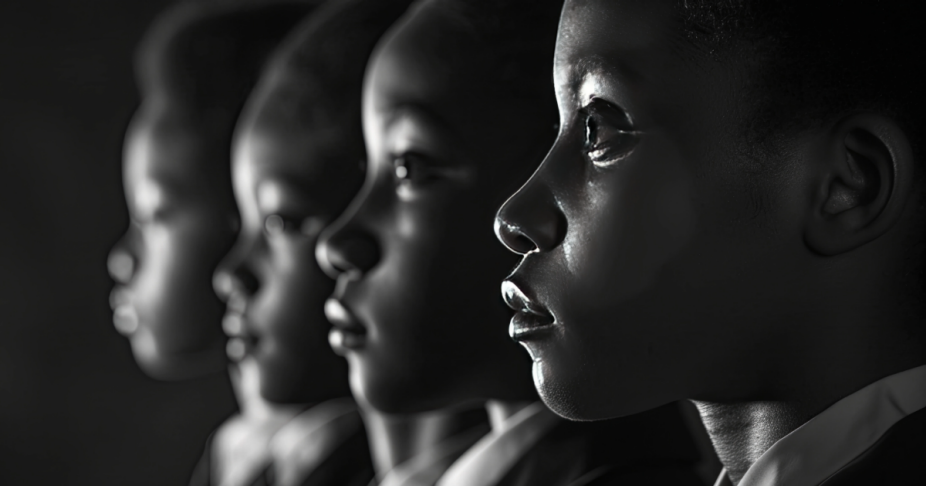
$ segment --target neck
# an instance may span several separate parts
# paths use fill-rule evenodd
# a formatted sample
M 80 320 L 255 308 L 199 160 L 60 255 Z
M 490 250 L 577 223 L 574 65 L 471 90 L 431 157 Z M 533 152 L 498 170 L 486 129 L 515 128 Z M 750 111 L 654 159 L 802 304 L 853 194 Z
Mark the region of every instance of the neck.
M 808 411 L 796 404 L 787 402 L 755 402 L 726 404 L 695 401 L 696 405 L 719 458 L 733 483 L 737 485 L 749 468 L 769 448 L 780 439 L 813 417 L 815 413 Z
M 883 320 L 873 320 L 871 327 L 880 327 L 879 331 L 857 336 L 848 336 L 848 329 L 858 329 L 865 326 L 848 326 L 830 329 L 826 336 L 816 339 L 808 334 L 802 337 L 800 344 L 778 353 L 788 358 L 761 365 L 763 369 L 776 371 L 752 380 L 762 386 L 751 389 L 749 395 L 756 399 L 714 401 L 710 400 L 694 400 L 716 451 L 733 484 L 738 484 L 749 468 L 775 443 L 841 399 L 885 377 L 926 363 L 926 350 L 917 339 L 886 339 L 888 324 Z
M 307 408 L 307 404 L 276 404 L 269 402 L 262 397 L 260 392 L 259 372 L 254 361 L 243 361 L 229 367 L 229 375 L 234 393 L 241 415 L 254 420 L 276 422 L 284 421 L 294 416 L 300 411 Z
M 484 422 L 484 418 L 479 417 L 470 411 L 436 412 L 418 414 L 400 415 L 383 414 L 365 406 L 363 416 L 370 443 L 371 453 L 378 478 L 380 479 L 392 469 L 415 456 L 472 427 Z
M 499 432 L 504 430 L 504 423 L 518 412 L 522 410 L 533 402 L 514 402 L 491 400 L 486 403 L 486 409 L 491 427 L 494 432 Z

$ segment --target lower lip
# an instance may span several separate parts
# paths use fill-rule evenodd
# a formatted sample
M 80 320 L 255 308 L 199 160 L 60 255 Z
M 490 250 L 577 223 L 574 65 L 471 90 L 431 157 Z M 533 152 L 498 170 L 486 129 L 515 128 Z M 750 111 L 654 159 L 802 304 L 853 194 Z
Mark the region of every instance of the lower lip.
M 511 318 L 509 329 L 509 335 L 516 341 L 520 342 L 538 339 L 551 333 L 555 327 L 554 320 L 550 317 L 538 315 L 524 311 L 519 311 Z
M 120 305 L 114 310 L 113 317 L 113 322 L 115 327 L 120 334 L 127 336 L 134 334 L 137 330 L 139 326 L 139 320 L 137 314 L 133 308 L 127 305 Z
M 335 352 L 340 355 L 344 355 L 352 351 L 357 351 L 365 347 L 367 338 L 366 333 L 342 328 L 335 327 L 329 333 L 329 344 Z

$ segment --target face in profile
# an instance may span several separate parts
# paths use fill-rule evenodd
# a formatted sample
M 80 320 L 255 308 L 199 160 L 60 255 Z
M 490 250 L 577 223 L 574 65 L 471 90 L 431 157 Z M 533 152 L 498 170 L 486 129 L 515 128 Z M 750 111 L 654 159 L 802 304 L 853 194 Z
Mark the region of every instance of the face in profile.
M 371 62 L 365 85 L 363 119 L 368 161 L 365 186 L 346 212 L 326 231 L 318 250 L 319 261 L 338 278 L 337 289 L 325 309 L 333 325 L 331 345 L 349 360 L 353 393 L 385 412 L 415 412 L 489 398 L 523 400 L 535 396 L 530 387 L 528 363 L 504 332 L 508 316 L 495 290 L 498 281 L 515 262 L 493 240 L 491 224 L 495 208 L 540 159 L 552 134 L 553 118 L 548 106 L 535 98 L 510 96 L 499 90 L 490 49 L 475 42 L 439 8 L 428 4 L 407 16 L 385 40 Z
M 287 403 L 315 402 L 348 394 L 346 362 L 332 352 L 328 344 L 329 325 L 323 310 L 325 299 L 333 292 L 334 282 L 321 271 L 313 255 L 320 231 L 345 208 L 362 183 L 360 164 L 363 154 L 359 130 L 347 128 L 337 120 L 313 125 L 302 121 L 298 112 L 290 107 L 310 105 L 297 97 L 312 96 L 299 88 L 299 79 L 282 71 L 265 76 L 249 103 L 239 125 L 234 152 L 233 185 L 241 216 L 241 231 L 235 246 L 216 273 L 216 288 L 228 304 L 228 312 L 222 324 L 231 338 L 227 352 L 233 360 L 253 360 L 259 372 L 261 396 L 271 401 Z
M 751 398 L 751 383 L 762 382 L 763 367 L 776 348 L 775 317 L 782 290 L 798 284 L 781 276 L 800 273 L 773 254 L 772 230 L 787 229 L 789 202 L 801 200 L 787 184 L 789 169 L 760 171 L 741 150 L 739 122 L 743 110 L 735 95 L 743 93 L 742 76 L 725 64 L 707 61 L 678 49 L 676 38 L 680 33 L 670 2 L 567 1 L 557 44 L 554 73 L 561 128 L 553 148 L 531 179 L 501 208 L 496 224 L 501 241 L 524 259 L 502 287 L 506 299 L 518 312 L 511 322 L 511 334 L 526 347 L 534 360 L 535 383 L 547 405 L 569 418 L 592 419 L 635 413 L 681 398 L 722 400 Z
M 219 182 L 227 180 L 227 146 L 231 136 L 198 122 L 181 108 L 157 97 L 148 97 L 135 115 L 127 132 L 124 157 L 124 185 L 131 227 L 110 252 L 108 267 L 117 284 L 111 295 L 115 327 L 130 339 L 136 359 L 146 372 L 158 379 L 179 379 L 225 370 L 224 339 L 220 327 L 223 307 L 212 291 L 212 271 L 234 240 L 236 211 L 229 189 Z

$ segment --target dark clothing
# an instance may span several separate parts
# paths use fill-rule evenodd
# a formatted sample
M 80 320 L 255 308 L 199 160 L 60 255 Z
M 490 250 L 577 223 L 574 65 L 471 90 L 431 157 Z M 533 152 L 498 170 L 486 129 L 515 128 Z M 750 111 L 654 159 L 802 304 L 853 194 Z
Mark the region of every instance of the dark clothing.
M 374 476 L 373 466 L 366 434 L 364 430 L 360 430 L 338 446 L 326 460 L 307 477 L 302 480 L 301 486 L 366 486 Z M 204 454 L 195 468 L 189 486 L 213 486 L 211 476 L 213 466 L 211 457 L 212 445 L 212 435 L 207 441 Z M 274 486 L 272 467 L 267 467 L 255 480 L 251 486 Z
M 852 486 L 885 485 L 898 486 L 926 484 L 926 409 L 920 409 L 897 422 L 870 448 L 851 462 L 838 472 L 823 482 L 820 486 Z
M 540 485 L 597 486 L 628 485 L 705 486 L 694 470 L 700 457 L 675 403 L 637 415 L 597 422 L 575 422 L 563 421 L 557 425 L 526 453 L 499 482 L 497 486 L 533 486 Z

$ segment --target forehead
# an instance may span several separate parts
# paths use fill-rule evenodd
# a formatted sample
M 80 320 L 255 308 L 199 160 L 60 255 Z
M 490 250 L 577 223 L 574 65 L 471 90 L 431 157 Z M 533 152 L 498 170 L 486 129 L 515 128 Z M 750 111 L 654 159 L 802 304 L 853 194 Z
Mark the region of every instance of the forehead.
M 687 51 L 684 47 L 679 24 L 669 2 L 661 1 L 614 0 L 570 0 L 565 4 L 556 46 L 554 75 L 558 84 L 578 84 L 589 74 L 619 78 L 629 83 L 645 83 L 657 81 L 656 76 L 672 67 L 684 63 Z
M 268 74 L 256 91 L 240 124 L 235 143 L 235 168 L 241 167 L 257 176 L 283 176 L 309 180 L 321 179 L 331 167 L 339 164 L 358 163 L 363 154 L 359 125 L 359 117 L 321 117 L 313 109 L 313 100 L 326 94 L 305 89 L 300 83 L 298 76 L 282 70 Z M 343 108 L 359 110 L 359 100 L 357 105 Z M 351 121 L 359 126 L 351 126 Z
M 365 85 L 366 90 L 374 109 L 387 112 L 408 105 L 425 105 L 442 108 L 443 112 L 456 116 L 465 115 L 468 110 L 459 109 L 479 100 L 480 95 L 488 92 L 487 83 L 478 81 L 494 66 L 481 43 L 475 41 L 469 32 L 441 6 L 426 3 L 408 14 L 390 32 L 374 55 Z
M 227 144 L 230 139 L 218 140 L 214 134 L 204 130 L 180 110 L 161 103 L 146 103 L 136 112 L 129 129 L 124 152 L 124 169 L 129 179 L 135 181 L 148 180 L 159 183 L 179 186 L 226 173 L 229 169 L 229 160 L 219 161 L 215 159 L 228 151 L 210 150 L 210 145 Z
M 601 96 L 629 111 L 637 120 L 640 129 L 658 128 L 666 131 L 679 142 L 698 136 L 706 135 L 708 131 L 727 134 L 737 133 L 741 122 L 748 113 L 749 73 L 744 65 L 733 61 L 717 61 L 706 56 L 685 39 L 683 25 L 671 1 L 610 0 L 568 0 L 565 6 L 557 41 L 554 69 L 554 80 L 561 107 L 575 107 L 582 104 L 590 97 Z

